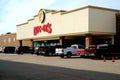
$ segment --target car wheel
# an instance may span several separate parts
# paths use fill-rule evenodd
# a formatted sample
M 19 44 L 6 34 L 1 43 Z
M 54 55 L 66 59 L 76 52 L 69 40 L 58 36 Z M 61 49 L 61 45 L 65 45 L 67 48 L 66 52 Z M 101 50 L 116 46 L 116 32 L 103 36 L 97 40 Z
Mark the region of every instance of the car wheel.
M 18 55 L 22 54 L 20 53 L 22 52 L 17 52 Z
M 48 55 L 51 56 L 52 56 L 52 55 L 51 51 Z
M 41 53 L 37 52 L 36 55 L 39 56 L 40 54 Z
M 84 58 L 86 56 L 84 55 L 80 55 L 81 58 Z
M 61 54 L 60 57 L 63 58 L 64 58 L 64 54 Z
M 71 58 L 72 54 L 73 53 L 68 52 L 67 54 L 67 58 Z
M 100 58 L 103 59 L 104 57 L 104 55 L 101 55 Z

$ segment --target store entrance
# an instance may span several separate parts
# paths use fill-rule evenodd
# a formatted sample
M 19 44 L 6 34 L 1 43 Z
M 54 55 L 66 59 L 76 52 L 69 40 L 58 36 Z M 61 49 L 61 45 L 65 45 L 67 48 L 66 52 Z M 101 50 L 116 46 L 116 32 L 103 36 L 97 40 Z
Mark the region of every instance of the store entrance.
M 85 37 L 83 36 L 81 37 L 77 37 L 67 38 L 63 39 L 63 42 L 62 46 L 67 47 L 69 47 L 73 44 L 80 44 L 85 46 Z M 51 46 L 60 45 L 60 40 L 58 39 L 54 40 L 50 40 L 38 41 L 34 41 L 34 47 L 45 46 Z

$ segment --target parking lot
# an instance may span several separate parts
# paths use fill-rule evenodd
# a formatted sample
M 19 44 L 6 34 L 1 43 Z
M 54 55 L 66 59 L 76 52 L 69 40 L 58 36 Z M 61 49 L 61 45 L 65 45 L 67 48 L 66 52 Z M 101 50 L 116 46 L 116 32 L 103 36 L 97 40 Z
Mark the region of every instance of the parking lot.
M 109 73 L 120 74 L 120 69 L 119 71 L 120 65 L 120 59 L 115 60 L 115 62 L 113 62 L 110 60 L 106 60 L 106 62 L 105 62 L 102 60 L 86 58 L 73 57 L 69 59 L 65 58 L 61 59 L 59 56 L 47 57 L 43 56 L 39 56 L 28 54 L 21 55 L 13 54 L 5 54 L 1 53 L 0 56 L 0 60 L 14 61 L 17 62 L 31 63 L 36 64 L 46 65 L 60 67 L 69 68 L 71 69 L 84 70 L 94 71 L 103 72 Z

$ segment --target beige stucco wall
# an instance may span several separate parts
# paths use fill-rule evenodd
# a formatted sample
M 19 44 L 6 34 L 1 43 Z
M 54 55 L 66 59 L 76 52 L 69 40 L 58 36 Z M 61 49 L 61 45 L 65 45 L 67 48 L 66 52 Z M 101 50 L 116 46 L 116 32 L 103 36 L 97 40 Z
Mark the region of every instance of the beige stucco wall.
M 25 39 L 40 38 L 45 38 L 46 36 L 46 39 L 49 35 L 49 37 L 64 35 L 70 33 L 72 34 L 78 32 L 84 32 L 88 31 L 88 9 L 82 9 L 84 10 L 80 10 L 73 12 L 62 14 L 61 13 L 61 12 L 53 14 L 52 12 L 47 13 L 46 16 L 46 20 L 44 24 L 51 23 L 52 24 L 51 28 L 52 26 L 52 32 L 53 33 L 49 34 L 45 32 L 42 32 L 38 34 L 35 36 L 33 33 L 33 28 L 36 26 L 43 25 L 42 23 L 41 25 L 38 21 L 38 16 L 35 16 L 34 19 L 28 20 L 28 23 L 20 25 L 17 25 L 17 38 L 18 40 Z
M 115 16 L 116 12 L 116 11 L 105 10 L 93 8 L 90 8 L 89 11 L 89 31 L 93 32 L 104 33 L 114 33 L 112 34 L 116 33 L 116 14 Z
M 63 28 L 61 28 L 65 30 L 62 30 L 62 33 L 78 33 L 79 32 L 80 33 L 89 31 L 88 30 L 88 17 L 89 11 L 88 13 L 89 9 L 87 8 L 85 9 L 84 9 L 76 11 L 66 14 L 62 15 L 62 24 L 61 24 Z
M 34 18 L 27 21 L 29 22 L 25 23 L 27 24 L 17 25 L 17 38 L 18 40 L 27 39 L 38 39 L 36 38 L 43 39 L 58 38 L 60 36 L 73 35 L 77 34 L 78 35 L 92 33 L 101 33 L 112 34 L 116 33 L 116 19 L 115 15 L 117 11 L 114 10 L 104 9 L 93 7 L 83 7 L 85 8 L 75 9 L 77 10 L 68 11 L 64 13 L 62 12 L 58 12 L 56 13 L 52 12 L 46 13 L 46 19 L 44 24 L 40 24 L 38 20 L 38 16 L 34 16 Z M 42 31 L 42 32 L 36 35 L 34 35 L 33 30 L 35 26 L 38 26 L 46 24 L 48 23 L 52 24 L 52 33 L 50 34 L 47 33 Z

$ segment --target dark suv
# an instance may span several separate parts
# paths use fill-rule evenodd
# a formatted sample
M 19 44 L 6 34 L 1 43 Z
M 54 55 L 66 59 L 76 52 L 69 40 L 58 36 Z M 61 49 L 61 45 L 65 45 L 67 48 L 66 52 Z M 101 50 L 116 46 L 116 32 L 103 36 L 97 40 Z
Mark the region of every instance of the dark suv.
M 57 55 L 56 53 L 55 55 L 55 49 L 57 48 L 61 48 L 61 46 L 60 45 L 57 45 L 53 46 L 41 46 L 35 49 L 35 54 L 40 55 L 48 56 Z
M 96 54 L 95 52 L 96 57 L 103 58 L 104 56 L 109 57 L 119 57 L 120 55 L 120 51 L 118 46 L 110 44 L 104 44 L 100 45 L 97 45 L 96 50 Z
M 34 54 L 39 55 L 45 55 L 47 50 L 48 50 L 48 46 L 39 46 L 41 47 L 36 47 L 35 50 Z
M 3 47 L 3 48 L 2 52 L 5 53 L 14 53 L 15 51 L 15 47 L 11 46 L 6 46 L 8 47 Z
M 16 47 L 16 53 L 18 54 L 29 53 L 33 54 L 34 52 L 34 51 L 33 47 L 25 46 L 18 46 L 20 47 Z

